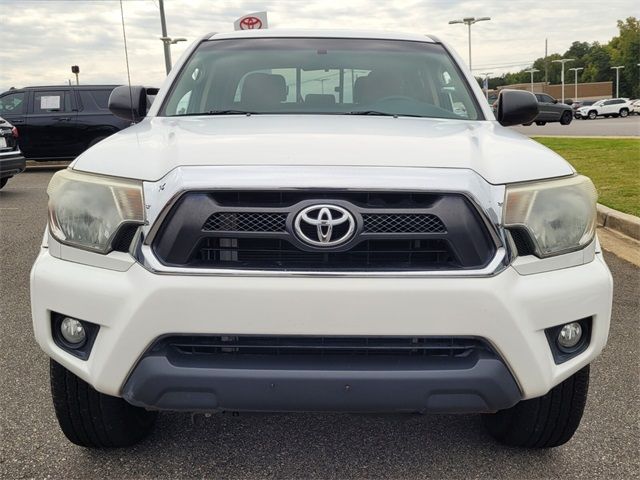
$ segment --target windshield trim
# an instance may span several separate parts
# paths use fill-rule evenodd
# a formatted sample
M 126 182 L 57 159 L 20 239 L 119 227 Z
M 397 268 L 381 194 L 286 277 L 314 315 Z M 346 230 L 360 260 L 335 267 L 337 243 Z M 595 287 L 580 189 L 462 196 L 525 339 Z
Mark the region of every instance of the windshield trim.
M 170 89 L 163 97 L 155 116 L 167 118 L 180 117 L 182 115 L 166 115 L 166 109 L 184 71 L 204 44 L 216 42 L 243 41 L 250 41 L 262 38 L 286 40 L 305 39 L 305 40 L 314 39 L 359 40 L 375 40 L 367 37 L 323 36 L 280 36 L 258 37 L 206 38 L 199 42 L 183 62 L 173 78 Z M 404 117 L 415 118 L 442 119 L 468 121 L 489 121 L 471 84 L 469 78 L 462 69 L 456 58 L 446 45 L 435 38 L 426 36 L 424 40 L 375 38 L 386 42 L 397 42 L 430 45 L 436 45 L 442 48 L 443 52 L 448 58 L 462 82 L 477 113 L 477 119 L 425 116 L 418 116 L 398 115 Z M 273 112 L 268 114 L 279 115 L 287 115 L 306 114 L 307 112 Z M 328 112 L 314 113 L 308 112 L 310 114 L 335 115 L 344 115 L 344 112 Z M 472 80 L 476 78 L 471 75 Z

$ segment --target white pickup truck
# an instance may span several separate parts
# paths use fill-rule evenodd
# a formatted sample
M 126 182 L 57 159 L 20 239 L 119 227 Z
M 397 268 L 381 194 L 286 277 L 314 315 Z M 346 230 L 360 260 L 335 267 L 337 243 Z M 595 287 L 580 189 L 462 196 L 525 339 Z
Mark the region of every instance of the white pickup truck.
M 50 358 L 53 401 L 60 426 L 71 442 L 91 448 L 132 445 L 151 431 L 158 411 L 340 411 L 481 413 L 490 433 L 501 443 L 526 447 L 553 447 L 568 441 L 578 427 L 587 398 L 589 366 L 607 343 L 613 284 L 595 234 L 596 192 L 592 183 L 549 149 L 503 126 L 529 122 L 539 113 L 535 96 L 525 91 L 501 91 L 495 118 L 470 71 L 447 45 L 433 36 L 349 31 L 262 30 L 207 35 L 195 42 L 173 68 L 150 108 L 144 87 L 117 87 L 110 96 L 110 111 L 137 123 L 83 152 L 69 168 L 56 174 L 49 185 L 49 223 L 31 277 L 33 324 L 37 341 Z

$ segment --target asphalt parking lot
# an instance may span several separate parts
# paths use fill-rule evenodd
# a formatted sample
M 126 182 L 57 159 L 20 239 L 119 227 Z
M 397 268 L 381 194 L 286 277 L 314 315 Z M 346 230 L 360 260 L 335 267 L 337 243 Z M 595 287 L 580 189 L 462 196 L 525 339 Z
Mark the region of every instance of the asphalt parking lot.
M 640 116 L 634 115 L 624 118 L 606 118 L 600 117 L 594 120 L 581 120 L 575 119 L 568 125 L 562 125 L 558 122 L 548 123 L 542 127 L 534 124 L 530 126 L 517 126 L 512 128 L 519 132 L 529 136 L 591 136 L 595 137 L 602 136 L 640 136 Z
M 11 180 L 0 193 L 0 309 L 1 315 L 0 478 L 247 478 L 502 478 L 506 479 L 535 478 L 637 478 L 640 474 L 640 317 L 640 269 L 610 254 L 606 254 L 616 284 L 611 334 L 608 347 L 593 366 L 589 399 L 582 424 L 573 440 L 561 448 L 544 451 L 518 450 L 497 445 L 485 434 L 478 416 L 365 415 L 327 414 L 253 414 L 208 416 L 168 413 L 160 416 L 156 430 L 148 440 L 129 450 L 91 451 L 68 444 L 57 426 L 50 400 L 48 380 L 48 361 L 33 339 L 29 307 L 29 270 L 39 248 L 46 217 L 46 186 L 53 172 L 40 170 L 24 173 Z

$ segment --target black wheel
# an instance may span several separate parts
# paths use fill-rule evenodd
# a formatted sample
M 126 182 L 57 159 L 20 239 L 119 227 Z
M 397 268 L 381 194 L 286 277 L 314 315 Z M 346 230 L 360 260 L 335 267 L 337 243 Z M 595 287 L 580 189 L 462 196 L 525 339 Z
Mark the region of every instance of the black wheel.
M 588 117 L 588 118 L 592 120 L 597 118 L 597 112 L 593 110 L 589 112 Z
M 129 404 L 120 398 L 99 393 L 88 384 L 51 359 L 50 364 L 51 388 L 54 408 L 60 427 L 67 438 L 74 444 L 89 448 L 125 447 L 133 445 L 148 435 L 153 428 L 157 414 Z
M 4 177 L 6 178 L 0 178 L 0 189 L 2 189 L 7 183 L 9 179 L 9 177 Z
M 554 388 L 544 396 L 519 402 L 514 407 L 484 416 L 485 425 L 490 434 L 501 443 L 512 446 L 532 448 L 547 448 L 559 446 L 571 439 L 578 427 L 583 414 L 587 396 L 589 380 L 589 367 L 588 365 Z
M 568 125 L 572 122 L 573 118 L 571 112 L 567 111 L 563 113 L 561 117 L 560 122 L 563 125 Z
M 628 113 L 628 109 L 621 109 L 619 113 L 620 117 L 624 118 L 628 116 L 629 112 Z
M 535 123 L 537 124 L 535 125 L 542 126 L 546 125 L 546 122 L 544 121 L 536 121 Z

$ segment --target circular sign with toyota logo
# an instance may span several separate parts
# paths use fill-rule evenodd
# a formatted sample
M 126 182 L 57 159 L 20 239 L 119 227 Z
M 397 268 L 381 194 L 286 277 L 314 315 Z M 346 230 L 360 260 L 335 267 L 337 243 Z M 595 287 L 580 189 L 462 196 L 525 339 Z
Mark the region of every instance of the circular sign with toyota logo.
M 295 218 L 293 224 L 295 232 L 299 239 L 306 244 L 318 247 L 334 247 L 345 243 L 352 238 L 356 230 L 356 222 L 353 215 L 346 209 L 337 205 L 327 204 L 317 204 L 305 208 L 298 213 Z

